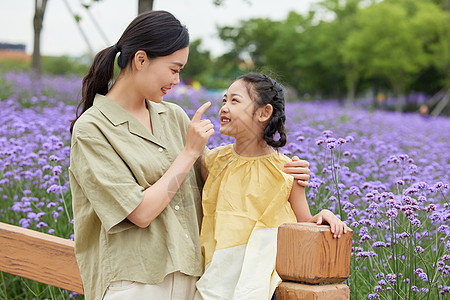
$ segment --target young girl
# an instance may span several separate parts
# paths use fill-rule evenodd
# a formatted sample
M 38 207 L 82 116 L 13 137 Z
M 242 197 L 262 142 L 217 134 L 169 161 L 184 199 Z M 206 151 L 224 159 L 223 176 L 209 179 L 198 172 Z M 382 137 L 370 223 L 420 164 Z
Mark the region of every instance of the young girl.
M 283 172 L 283 165 L 291 160 L 276 150 L 286 144 L 284 100 L 283 88 L 267 75 L 251 73 L 239 78 L 231 84 L 223 99 L 223 104 L 219 113 L 221 133 L 235 138 L 236 143 L 212 149 L 203 160 L 202 176 L 207 177 L 203 191 L 203 219 L 200 238 L 205 262 L 205 272 L 197 283 L 197 290 L 195 299 L 254 300 L 270 299 L 280 279 L 275 270 L 278 226 L 288 222 L 313 222 L 318 224 L 329 223 L 335 239 L 347 232 L 347 227 L 330 210 L 324 210 L 313 217 L 310 212 L 305 195 L 305 188 L 297 184 L 293 184 L 293 178 Z M 279 138 L 274 138 L 277 133 Z

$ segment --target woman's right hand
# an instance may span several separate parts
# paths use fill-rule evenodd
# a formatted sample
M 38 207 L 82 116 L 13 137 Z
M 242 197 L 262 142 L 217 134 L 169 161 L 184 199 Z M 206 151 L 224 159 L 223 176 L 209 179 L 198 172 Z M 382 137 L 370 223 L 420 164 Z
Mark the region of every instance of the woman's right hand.
M 214 127 L 209 119 L 205 119 L 201 120 L 203 113 L 211 106 L 211 102 L 208 101 L 201 106 L 196 112 L 193 117 L 188 127 L 186 139 L 186 143 L 185 150 L 190 154 L 199 157 L 203 152 L 205 147 L 208 140 L 214 133 Z

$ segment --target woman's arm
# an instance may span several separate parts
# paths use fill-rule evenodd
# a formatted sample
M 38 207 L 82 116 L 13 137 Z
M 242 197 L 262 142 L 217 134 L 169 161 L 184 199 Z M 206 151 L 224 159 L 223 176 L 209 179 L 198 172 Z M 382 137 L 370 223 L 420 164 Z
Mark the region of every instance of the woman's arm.
M 201 160 L 201 173 L 202 179 L 204 184 L 205 183 L 208 176 L 208 171 L 206 165 L 206 159 L 205 155 L 202 155 Z
M 214 133 L 213 124 L 207 119 L 201 120 L 201 116 L 212 103 L 207 102 L 198 109 L 188 127 L 185 147 L 162 177 L 150 187 L 146 189 L 142 202 L 128 215 L 128 219 L 133 223 L 140 227 L 145 228 L 163 211 L 178 190 L 184 180 L 197 159 L 202 153 L 208 140 Z
M 309 163 L 309 162 L 305 160 L 301 160 L 296 156 L 292 157 L 292 162 L 289 162 L 285 164 L 285 168 L 283 171 L 288 174 L 292 175 L 297 182 L 297 184 L 303 187 L 307 187 L 309 183 L 310 174 Z

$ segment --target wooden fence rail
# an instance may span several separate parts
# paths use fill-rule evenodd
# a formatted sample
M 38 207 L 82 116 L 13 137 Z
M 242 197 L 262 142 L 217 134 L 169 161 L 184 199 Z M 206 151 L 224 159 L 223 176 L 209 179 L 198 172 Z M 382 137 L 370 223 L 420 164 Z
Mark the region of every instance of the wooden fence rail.
M 284 282 L 276 290 L 276 300 L 292 300 L 303 299 L 326 300 L 348 300 L 350 296 L 348 286 L 341 284 L 350 274 L 350 263 L 352 232 L 351 231 L 339 239 L 333 239 L 329 230 L 329 226 L 306 223 L 292 223 L 282 225 L 279 229 L 278 242 L 277 271 Z M 0 222 L 0 271 L 16 275 L 78 293 L 83 294 L 82 283 L 74 253 L 74 242 L 69 240 Z
M 68 290 L 82 294 L 83 292 L 81 279 L 74 253 L 74 242 L 69 240 L 43 233 L 7 224 L 0 222 L 0 271 L 9 273 Z

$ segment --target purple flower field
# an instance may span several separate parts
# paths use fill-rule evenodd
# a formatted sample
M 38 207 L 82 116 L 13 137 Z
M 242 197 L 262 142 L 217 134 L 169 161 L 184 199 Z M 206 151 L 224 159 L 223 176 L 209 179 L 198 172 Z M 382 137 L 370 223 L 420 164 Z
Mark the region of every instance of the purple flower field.
M 342 107 L 335 103 L 317 102 L 291 102 L 286 105 L 287 116 L 288 144 L 279 151 L 290 156 L 296 155 L 311 162 L 311 181 L 306 193 L 313 214 L 326 207 L 339 215 L 354 230 L 351 276 L 346 282 L 351 288 L 351 299 L 448 299 L 450 294 L 450 203 L 448 197 L 450 178 L 450 119 L 445 117 L 427 118 L 417 114 L 403 114 L 381 111 L 372 112 L 356 107 Z M 40 83 L 34 83 L 27 73 L 7 73 L 0 76 L 0 221 L 67 238 L 73 238 L 71 203 L 67 169 L 69 164 L 70 143 L 69 120 L 74 118 L 75 106 L 80 96 L 81 78 L 45 76 Z M 221 93 L 193 89 L 180 84 L 164 100 L 177 103 L 191 116 L 204 101 L 211 100 L 213 105 L 206 114 L 219 129 L 217 113 L 221 103 Z M 13 298 L 40 299 L 58 297 L 68 298 L 74 296 L 66 292 L 29 283 L 24 285 L 22 280 L 4 273 L 4 280 L 0 280 L 0 298 Z M 210 149 L 233 141 L 229 138 L 217 132 L 208 143 Z

